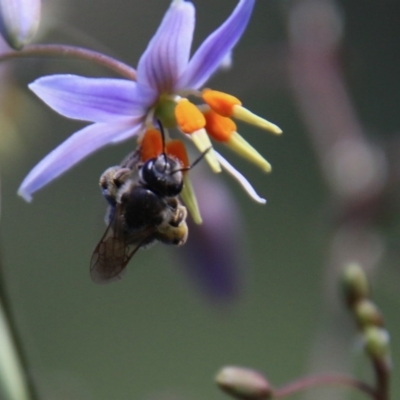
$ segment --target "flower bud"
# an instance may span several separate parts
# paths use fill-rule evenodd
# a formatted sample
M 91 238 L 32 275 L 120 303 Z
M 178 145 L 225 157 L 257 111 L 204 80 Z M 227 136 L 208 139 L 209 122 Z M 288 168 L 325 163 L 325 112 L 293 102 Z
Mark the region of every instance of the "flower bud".
M 39 27 L 41 3 L 41 0 L 0 0 L 0 31 L 9 45 L 15 49 L 20 49 L 25 45 L 31 42 L 35 35 Z
M 364 335 L 365 347 L 366 351 L 373 359 L 386 360 L 390 357 L 390 347 L 389 349 L 390 340 L 389 333 L 385 329 L 378 327 L 369 327 L 365 330 Z
M 353 306 L 355 302 L 364 299 L 368 297 L 370 293 L 369 286 L 366 276 L 363 270 L 359 264 L 355 263 L 349 263 L 344 270 L 342 279 L 345 298 L 349 306 Z
M 245 368 L 232 366 L 228 367 L 224 367 L 216 376 L 216 382 L 221 389 L 238 398 L 249 400 L 271 399 L 273 392 L 268 381 L 266 380 L 264 376 L 257 371 Z
M 366 328 L 370 326 L 383 327 L 383 317 L 380 311 L 376 305 L 371 301 L 367 299 L 363 299 L 355 304 L 354 309 L 354 313 L 358 323 L 362 328 Z

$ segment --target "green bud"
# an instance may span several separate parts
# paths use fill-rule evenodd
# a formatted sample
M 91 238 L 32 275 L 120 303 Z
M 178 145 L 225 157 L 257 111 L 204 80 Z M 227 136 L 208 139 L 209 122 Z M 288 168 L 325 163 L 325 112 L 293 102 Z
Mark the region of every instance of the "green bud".
M 366 352 L 374 359 L 387 360 L 390 356 L 390 340 L 389 333 L 385 329 L 378 327 L 371 326 L 367 328 L 364 332 L 364 336 L 365 346 Z
M 345 297 L 347 302 L 350 307 L 356 302 L 369 297 L 370 291 L 368 282 L 365 273 L 359 264 L 355 263 L 349 263 L 345 268 L 343 274 L 342 281 Z
M 268 381 L 266 379 L 262 374 L 254 370 L 233 366 L 229 366 L 220 370 L 216 377 L 216 382 L 221 389 L 237 398 L 249 400 L 264 400 L 271 399 L 273 392 Z
M 376 305 L 371 300 L 365 299 L 360 301 L 354 305 L 354 313 L 358 323 L 362 328 L 366 328 L 370 326 L 374 326 L 383 327 L 383 317 L 380 311 Z

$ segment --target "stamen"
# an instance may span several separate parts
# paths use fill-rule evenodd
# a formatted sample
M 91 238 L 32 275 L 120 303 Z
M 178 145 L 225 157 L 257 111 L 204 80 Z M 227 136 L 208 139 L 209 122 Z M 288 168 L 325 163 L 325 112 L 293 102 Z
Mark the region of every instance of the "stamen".
M 189 166 L 189 160 L 184 143 L 179 140 L 171 140 L 166 143 L 166 153 L 176 158 L 180 161 L 183 168 L 188 168 Z
M 163 152 L 163 144 L 161 135 L 159 131 L 155 129 L 150 129 L 145 132 L 142 138 L 140 145 L 141 145 L 141 160 L 144 162 L 159 155 Z
M 210 140 L 205 129 L 200 129 L 189 136 L 193 141 L 195 145 L 202 153 L 208 150 L 206 154 L 205 153 L 205 158 L 208 163 L 213 171 L 213 172 L 217 173 L 221 172 L 221 168 L 218 161 L 214 151 Z
M 211 109 L 220 115 L 226 117 L 234 117 L 236 118 L 270 131 L 273 133 L 278 134 L 282 133 L 282 130 L 276 125 L 258 116 L 241 106 L 241 101 L 237 98 L 231 95 L 221 92 L 209 89 L 204 89 L 201 96 Z
M 233 132 L 230 138 L 225 144 L 240 155 L 256 165 L 266 172 L 271 172 L 271 166 L 269 162 L 252 146 L 236 132 Z
M 197 107 L 187 99 L 182 99 L 177 103 L 175 110 L 175 116 L 177 123 L 179 127 L 184 133 L 191 134 L 201 129 L 205 126 L 205 119 L 203 115 Z
M 199 208 L 196 196 L 188 174 L 183 174 L 184 185 L 182 191 L 180 195 L 191 216 L 196 224 L 202 224 L 202 219 Z
M 214 111 L 211 110 L 204 113 L 205 118 L 206 120 L 206 124 L 205 128 L 208 134 L 214 139 L 221 142 L 225 142 L 229 140 L 233 132 L 235 132 L 237 129 L 236 125 L 233 120 L 227 117 L 224 117 Z
M 271 166 L 262 156 L 259 152 L 240 136 L 236 131 L 236 125 L 230 118 L 224 117 L 211 110 L 204 113 L 206 120 L 206 129 L 208 134 L 215 140 L 222 142 L 243 157 L 254 163 L 266 172 L 271 172 Z
M 233 114 L 233 107 L 236 105 L 242 105 L 241 101 L 237 98 L 231 95 L 222 92 L 209 89 L 204 89 L 202 93 L 202 97 L 205 102 L 217 113 L 225 117 L 231 117 Z
M 282 130 L 276 125 L 270 122 L 265 119 L 260 117 L 243 107 L 239 105 L 235 105 L 233 108 L 232 116 L 238 119 L 248 123 L 269 131 L 275 134 L 281 134 Z

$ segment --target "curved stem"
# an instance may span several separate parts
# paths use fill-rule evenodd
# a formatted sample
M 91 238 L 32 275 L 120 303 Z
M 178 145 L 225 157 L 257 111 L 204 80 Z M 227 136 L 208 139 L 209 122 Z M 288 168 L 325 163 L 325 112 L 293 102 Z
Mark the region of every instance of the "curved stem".
M 1 54 L 0 57 L 0 62 L 16 58 L 41 57 L 60 57 L 75 58 L 93 62 L 99 65 L 107 68 L 130 80 L 136 80 L 136 70 L 128 65 L 113 58 L 92 50 L 74 46 L 66 45 L 42 44 L 44 45 L 34 45 L 26 46 L 22 51 L 13 51 Z
M 377 399 L 375 390 L 371 387 L 363 382 L 357 380 L 350 376 L 335 374 L 331 374 L 327 375 L 324 375 L 308 377 L 303 377 L 298 380 L 288 384 L 278 389 L 275 389 L 273 397 L 274 399 L 283 398 L 296 393 L 312 387 L 324 385 L 338 385 L 350 387 L 360 391 L 368 395 L 372 399 Z
M 375 371 L 376 379 L 376 400 L 389 400 L 389 382 L 390 368 L 385 360 L 380 360 L 378 359 L 373 361 L 373 366 Z
M 27 359 L 12 308 L 10 298 L 7 289 L 5 279 L 5 272 L 3 266 L 0 251 L 0 347 L 0 379 L 4 395 L 9 399 L 32 400 L 38 400 L 39 398 L 34 381 L 31 375 Z M 0 193 L 0 201 L 1 199 L 1 191 Z

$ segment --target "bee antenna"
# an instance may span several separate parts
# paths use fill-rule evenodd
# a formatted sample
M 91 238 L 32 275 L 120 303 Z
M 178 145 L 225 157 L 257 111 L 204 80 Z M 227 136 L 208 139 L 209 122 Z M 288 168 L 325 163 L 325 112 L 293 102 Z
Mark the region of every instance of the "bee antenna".
M 165 150 L 165 133 L 164 128 L 160 120 L 158 118 L 157 120 L 160 130 L 162 138 L 162 143 L 163 153 L 162 153 L 164 157 L 165 164 L 163 165 L 165 166 L 164 170 L 164 172 L 167 166 L 167 156 Z
M 212 148 L 211 146 L 202 152 L 200 155 L 192 164 L 187 167 L 185 167 L 172 171 L 171 170 L 171 175 L 177 172 L 183 172 L 187 171 L 191 169 L 201 161 L 204 157 Z

